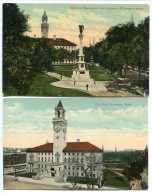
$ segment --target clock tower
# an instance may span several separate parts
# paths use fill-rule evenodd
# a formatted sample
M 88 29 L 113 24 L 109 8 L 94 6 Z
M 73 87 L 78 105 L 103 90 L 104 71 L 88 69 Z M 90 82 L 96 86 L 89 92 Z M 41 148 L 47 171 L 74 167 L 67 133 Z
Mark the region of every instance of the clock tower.
M 42 17 L 41 30 L 42 37 L 47 38 L 48 38 L 48 36 L 49 24 L 47 23 L 48 19 L 48 18 L 45 11 L 44 12 L 44 13 Z
M 65 109 L 64 109 L 62 104 L 60 100 L 56 108 L 55 109 L 55 118 L 53 118 L 53 162 L 57 162 L 58 163 L 63 162 L 63 150 L 66 146 L 67 140 L 67 120 L 65 118 Z

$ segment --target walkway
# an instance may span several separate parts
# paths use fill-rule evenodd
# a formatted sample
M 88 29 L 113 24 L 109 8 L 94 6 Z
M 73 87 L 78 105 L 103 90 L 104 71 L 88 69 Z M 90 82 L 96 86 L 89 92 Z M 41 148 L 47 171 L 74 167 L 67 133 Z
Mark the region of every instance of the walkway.
M 117 82 L 115 88 L 113 88 L 113 83 L 114 82 L 108 81 L 95 81 L 95 83 L 93 82 L 82 82 L 78 81 L 74 82 L 75 81 L 71 78 L 52 72 L 48 72 L 47 75 L 54 77 L 58 79 L 59 79 L 59 81 L 53 82 L 50 84 L 57 87 L 66 88 L 77 90 L 79 90 L 87 93 L 93 96 L 101 96 L 105 97 L 110 96 L 110 97 L 115 96 L 124 96 L 122 97 L 129 96 L 138 96 L 138 95 L 133 93 L 129 91 L 124 87 L 120 88 L 118 88 L 118 84 Z M 109 85 L 111 85 L 112 87 L 108 88 Z M 88 90 L 86 86 L 86 85 L 88 84 Z
M 53 187 L 50 187 L 50 191 L 52 189 L 59 190 L 63 189 L 70 190 L 79 190 L 80 186 L 82 190 L 88 190 L 87 185 L 85 184 L 78 184 L 77 188 L 75 189 L 73 189 L 73 185 L 72 184 L 68 182 L 64 183 L 58 183 L 54 181 L 54 178 L 44 178 L 41 180 L 35 180 L 31 178 L 21 177 L 19 177 L 18 181 L 16 181 L 14 180 L 14 176 L 6 175 L 4 176 L 4 180 L 10 180 L 10 184 L 7 181 L 7 187 L 8 187 L 11 189 L 16 189 L 15 187 L 16 183 L 17 185 L 20 189 L 28 189 L 28 186 L 31 188 L 31 185 L 26 184 L 28 185 L 21 184 L 24 183 L 34 184 L 33 185 L 33 190 L 36 186 L 37 189 L 42 189 L 42 186 L 44 191 L 46 185 L 46 189 L 49 189 L 48 185 Z M 119 188 L 112 187 L 104 186 L 99 190 L 115 190 Z M 94 187 L 95 190 L 98 190 L 98 188 L 96 184 Z M 26 187 L 26 188 L 23 187 L 27 186 Z M 4 189 L 6 189 L 5 186 Z M 14 188 L 11 188 L 12 187 Z M 10 185 L 10 187 L 9 186 Z

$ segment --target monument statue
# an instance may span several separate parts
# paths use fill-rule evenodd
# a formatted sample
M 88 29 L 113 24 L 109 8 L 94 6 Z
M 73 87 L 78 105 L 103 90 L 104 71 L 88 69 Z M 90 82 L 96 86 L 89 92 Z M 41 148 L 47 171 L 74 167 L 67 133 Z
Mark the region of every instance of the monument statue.
M 79 25 L 80 34 L 82 34 L 82 33 L 84 29 L 84 25 Z

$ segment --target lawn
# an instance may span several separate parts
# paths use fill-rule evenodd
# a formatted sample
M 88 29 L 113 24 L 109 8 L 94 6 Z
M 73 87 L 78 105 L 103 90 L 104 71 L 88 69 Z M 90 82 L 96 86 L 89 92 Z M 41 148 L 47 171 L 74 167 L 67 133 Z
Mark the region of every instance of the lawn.
M 58 81 L 59 80 L 55 78 L 45 74 L 37 74 L 34 79 L 27 94 L 27 96 L 60 96 L 90 96 L 90 95 L 84 92 L 71 89 L 56 87 L 49 84 L 52 82 Z
M 101 67 L 99 66 L 95 66 L 89 65 L 89 69 L 91 78 L 97 81 L 112 81 L 116 80 L 116 78 L 107 72 Z M 67 77 L 71 77 L 73 72 L 73 65 L 60 65 L 58 66 L 53 66 L 53 72 L 60 74 L 61 74 Z
M 115 164 L 111 163 L 107 164 L 107 163 L 103 165 L 107 168 L 120 168 L 124 169 L 124 168 L 128 167 L 128 164 L 124 163 L 116 163 L 118 164 L 114 163 Z
M 89 65 L 90 74 L 91 78 L 95 80 L 96 81 L 115 81 L 116 79 L 114 76 L 105 71 L 102 67 L 98 66 L 95 66 Z
M 130 189 L 130 185 L 129 180 L 126 179 L 128 178 L 121 177 L 117 175 L 113 172 L 112 172 L 109 170 L 105 169 L 104 172 L 106 175 L 106 180 L 104 181 L 104 185 L 107 186 L 115 187 L 117 188 Z
M 73 71 L 73 65 L 61 65 L 57 66 L 58 65 L 54 66 L 53 65 L 53 70 L 52 71 L 59 74 L 63 75 L 67 77 L 72 77 Z
M 36 175 L 36 173 L 32 173 L 32 172 L 25 173 L 25 170 L 23 174 L 23 171 L 22 173 L 20 172 L 16 172 L 16 176 L 23 177 L 33 178 L 31 177 Z M 13 173 L 9 173 L 6 175 L 13 175 L 14 176 L 15 175 L 14 171 Z
M 97 180 L 95 179 L 90 179 L 79 177 L 68 177 L 67 180 L 68 182 L 75 183 L 86 184 L 93 185 L 91 184 L 96 185 L 97 184 Z

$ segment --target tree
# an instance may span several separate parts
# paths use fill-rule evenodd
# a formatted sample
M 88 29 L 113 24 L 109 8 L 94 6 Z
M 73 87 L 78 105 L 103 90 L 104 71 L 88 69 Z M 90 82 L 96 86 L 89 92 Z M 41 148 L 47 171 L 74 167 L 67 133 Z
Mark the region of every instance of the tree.
M 143 171 L 143 164 L 140 162 L 136 160 L 134 160 L 130 165 L 130 167 L 126 168 L 123 172 L 123 174 L 127 176 L 129 180 L 130 178 L 130 180 L 133 179 L 141 179 L 141 177 L 140 173 L 144 172 Z
M 94 186 L 96 183 L 97 182 L 100 189 L 102 183 L 101 183 L 103 178 L 102 165 L 102 156 L 100 156 L 96 154 L 92 153 L 94 154 L 87 153 L 89 154 L 85 154 L 83 158 L 84 158 L 84 161 L 80 161 L 80 159 L 79 158 L 75 158 L 74 162 L 77 168 L 81 168 L 81 169 L 84 173 L 85 174 L 84 178 L 87 180 L 85 181 L 88 187 L 89 188 L 90 188 L 90 184 L 92 185 L 92 189 L 94 189 Z M 94 170 L 96 170 L 97 175 L 97 179 L 94 178 L 93 173 Z
M 60 63 L 63 63 L 64 61 L 64 59 L 69 59 L 71 55 L 70 52 L 65 49 L 61 48 L 57 50 L 56 49 L 56 54 L 55 61 L 60 61 Z
M 30 62 L 31 62 L 31 66 L 34 72 L 38 72 L 42 73 L 44 71 L 51 71 L 52 69 L 52 63 L 55 57 L 55 49 L 50 45 L 46 39 L 42 38 L 38 40 L 35 46 L 35 49 L 32 54 Z
M 149 67 L 149 17 L 147 17 L 138 24 L 137 29 L 137 33 L 135 37 L 133 38 L 131 43 L 132 53 L 133 66 L 136 67 L 138 67 L 139 75 L 139 85 L 142 86 L 141 77 L 141 71 L 144 70 L 146 71 Z
M 3 4 L 3 89 L 4 95 L 25 95 L 27 92 L 31 83 L 32 78 L 32 74 L 29 68 L 30 64 L 29 62 L 30 60 L 31 53 L 33 48 L 32 47 L 33 43 L 32 39 L 23 35 L 29 28 L 28 21 L 28 16 L 24 14 L 24 12 L 20 10 L 18 6 L 16 4 L 6 3 L 7 4 Z

